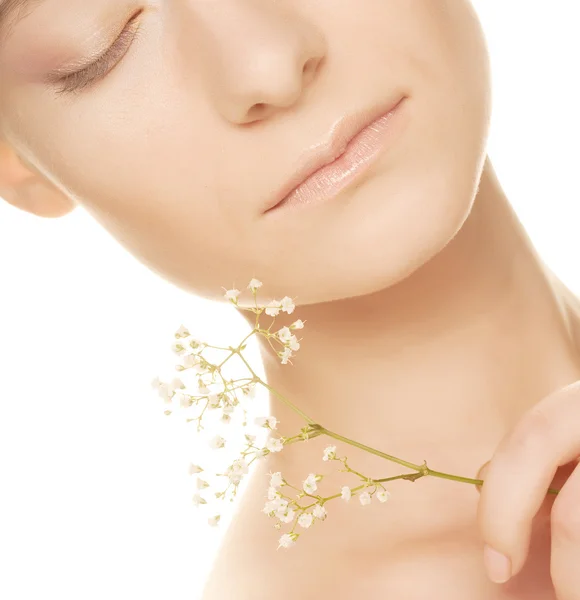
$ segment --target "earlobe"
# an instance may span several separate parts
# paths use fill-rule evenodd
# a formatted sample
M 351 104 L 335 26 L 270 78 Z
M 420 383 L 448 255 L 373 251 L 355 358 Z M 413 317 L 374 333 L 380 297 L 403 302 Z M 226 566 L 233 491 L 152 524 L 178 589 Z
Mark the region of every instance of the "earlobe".
M 63 216 L 71 212 L 77 206 L 74 202 L 39 174 L 25 165 L 8 145 L 0 141 L 0 197 L 17 208 L 45 218 L 55 218 Z

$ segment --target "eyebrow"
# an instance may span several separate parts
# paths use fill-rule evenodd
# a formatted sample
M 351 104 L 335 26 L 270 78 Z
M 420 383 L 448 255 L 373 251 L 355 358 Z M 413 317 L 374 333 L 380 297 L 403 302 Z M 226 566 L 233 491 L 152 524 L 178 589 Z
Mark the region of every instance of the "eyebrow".
M 8 38 L 12 28 L 16 26 L 20 21 L 30 14 L 26 9 L 33 9 L 46 0 L 0 0 L 0 44 Z

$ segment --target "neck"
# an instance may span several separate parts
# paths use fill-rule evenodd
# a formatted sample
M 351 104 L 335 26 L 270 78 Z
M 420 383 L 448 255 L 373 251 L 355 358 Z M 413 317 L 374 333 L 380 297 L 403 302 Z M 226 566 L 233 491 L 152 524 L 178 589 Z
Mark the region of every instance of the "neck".
M 292 315 L 277 316 L 274 330 L 299 318 L 306 322 L 305 328 L 296 332 L 302 344 L 289 364 L 282 365 L 265 340 L 260 342 L 266 377 L 269 384 L 325 428 L 420 465 L 427 458 L 430 467 L 441 470 L 442 464 L 433 464 L 435 458 L 449 468 L 472 471 L 488 459 L 500 439 L 527 409 L 553 390 L 580 378 L 580 368 L 552 274 L 542 263 L 505 196 L 487 158 L 473 209 L 461 229 L 442 251 L 403 281 L 373 294 L 314 305 L 298 306 Z M 272 395 L 272 414 L 279 418 L 281 435 L 295 435 L 306 423 Z

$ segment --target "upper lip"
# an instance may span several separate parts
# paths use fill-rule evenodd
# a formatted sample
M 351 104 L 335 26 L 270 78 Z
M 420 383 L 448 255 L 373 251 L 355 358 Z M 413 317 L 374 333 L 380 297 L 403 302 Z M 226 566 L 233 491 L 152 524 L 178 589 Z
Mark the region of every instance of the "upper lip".
M 331 127 L 329 133 L 324 140 L 309 147 L 298 162 L 298 167 L 294 169 L 294 174 L 267 205 L 266 210 L 273 208 L 285 200 L 287 196 L 318 170 L 335 160 L 344 153 L 348 144 L 357 134 L 383 115 L 395 109 L 404 98 L 404 96 L 398 96 L 396 100 L 378 104 L 364 111 L 340 117 Z

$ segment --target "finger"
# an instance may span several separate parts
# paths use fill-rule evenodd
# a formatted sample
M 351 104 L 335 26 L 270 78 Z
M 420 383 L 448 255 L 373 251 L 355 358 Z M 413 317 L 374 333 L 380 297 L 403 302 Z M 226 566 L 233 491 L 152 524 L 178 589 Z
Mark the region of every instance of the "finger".
M 551 513 L 551 526 L 552 534 L 550 567 L 552 580 L 558 600 L 580 600 L 580 465 L 577 465 L 572 474 L 562 488 L 553 505 Z
M 527 557 L 529 549 L 532 521 L 540 507 L 558 467 L 572 461 L 580 454 L 580 380 L 546 397 L 527 412 L 512 431 L 502 440 L 488 466 L 478 508 L 478 520 L 484 541 L 492 550 L 485 553 L 487 570 L 504 570 L 497 578 L 490 572 L 493 581 L 503 582 L 520 571 Z

